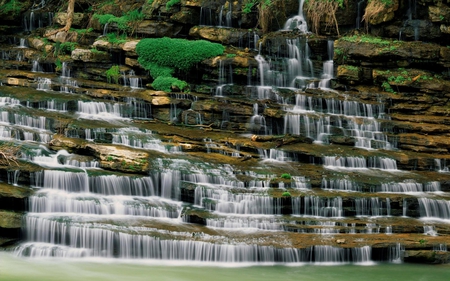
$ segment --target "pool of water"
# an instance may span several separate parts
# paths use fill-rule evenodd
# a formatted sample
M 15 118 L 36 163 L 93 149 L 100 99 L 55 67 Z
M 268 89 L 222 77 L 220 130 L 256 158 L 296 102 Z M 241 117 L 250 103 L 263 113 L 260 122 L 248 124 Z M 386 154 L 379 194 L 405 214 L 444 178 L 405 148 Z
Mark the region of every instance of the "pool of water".
M 392 280 L 448 281 L 450 277 L 450 265 L 379 264 L 355 265 L 313 265 L 309 264 L 281 265 L 218 264 L 210 264 L 173 261 L 147 261 L 125 260 L 91 259 L 87 260 L 59 259 L 30 259 L 16 257 L 9 253 L 2 252 L 0 256 L 0 280 L 9 281 L 29 280 L 38 281 L 65 280 L 63 281 L 78 280 L 115 281 L 113 280 L 128 281 L 149 280 L 168 281 L 209 280 L 220 281 L 225 280 L 266 281 L 280 280 L 284 281 L 297 280 L 319 280 L 323 281 L 330 280 L 336 281 L 343 280 L 347 281 Z

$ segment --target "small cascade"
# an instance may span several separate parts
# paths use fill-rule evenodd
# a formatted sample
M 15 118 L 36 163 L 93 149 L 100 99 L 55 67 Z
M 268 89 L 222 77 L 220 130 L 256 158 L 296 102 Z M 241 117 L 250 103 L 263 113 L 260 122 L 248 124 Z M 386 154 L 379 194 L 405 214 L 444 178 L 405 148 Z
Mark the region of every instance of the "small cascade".
M 419 207 L 420 215 L 423 218 L 435 218 L 446 219 L 446 220 L 450 219 L 450 201 L 433 199 L 425 198 L 418 198 Z
M 214 26 L 215 24 L 215 20 L 214 20 L 212 11 L 210 8 L 202 7 L 200 9 L 200 20 L 199 25 L 202 26 Z
M 132 97 L 126 97 L 125 99 L 126 105 L 122 110 L 122 117 L 134 118 L 139 119 L 151 119 L 152 113 L 151 104 L 141 99 L 139 99 Z
M 249 122 L 249 129 L 251 133 L 261 135 L 267 135 L 271 133 L 270 131 L 272 131 L 268 127 L 266 123 L 265 117 L 259 114 L 259 107 L 258 103 L 254 103 L 253 108 L 253 115 L 250 119 Z
M 171 153 L 181 152 L 180 146 L 173 146 L 163 145 L 160 139 L 158 139 L 153 135 L 151 131 L 144 132 L 140 131 L 136 128 L 128 128 L 120 129 L 112 133 L 112 144 L 118 144 L 138 148 L 140 148 L 158 151 L 166 153 Z
M 447 162 L 446 159 L 434 159 L 434 170 L 435 170 L 439 172 L 449 172 L 450 170 L 446 163 Z
M 357 157 L 349 156 L 345 157 L 343 156 L 324 156 L 323 159 L 323 165 L 328 168 L 338 168 L 359 169 L 367 169 L 367 165 L 366 160 L 364 157 Z
M 219 22 L 218 26 L 221 27 L 232 27 L 232 3 L 233 2 L 229 1 L 229 5 L 224 18 L 224 11 L 225 5 L 222 5 L 220 9 L 219 16 Z M 225 17 L 225 21 L 224 19 Z
M 305 196 L 304 198 L 298 197 L 292 197 L 292 213 L 295 215 L 316 216 L 319 217 L 342 217 L 344 213 L 343 212 L 342 197 L 324 198 L 316 196 Z
M 25 38 L 20 38 L 20 42 L 18 47 L 17 45 L 17 48 L 28 48 L 29 46 L 28 47 L 27 39 Z
M 128 73 L 124 72 L 123 70 L 122 75 L 123 86 L 129 87 L 132 89 L 143 89 L 142 78 L 138 77 L 136 77 L 134 70 L 130 70 Z
M 299 0 L 299 8 L 298 15 L 288 19 L 285 24 L 283 30 L 297 30 L 301 32 L 302 33 L 307 33 L 308 29 L 307 22 L 304 16 L 303 11 L 304 0 Z
M 101 35 L 106 36 L 108 34 L 109 30 L 109 23 L 106 23 L 103 28 L 103 34 Z
M 428 182 L 424 184 L 415 182 L 413 181 L 403 181 L 405 182 L 393 183 L 385 183 L 380 186 L 378 190 L 378 191 L 383 192 L 403 193 L 418 192 L 437 192 L 441 190 L 440 187 L 440 182 L 435 181 L 433 182 Z
M 278 199 L 265 195 L 243 194 L 234 194 L 224 190 L 215 190 L 198 186 L 195 193 L 196 197 L 195 202 L 206 209 L 220 213 L 231 214 L 237 214 L 248 215 L 252 214 L 269 215 L 274 215 L 281 214 L 281 204 Z
M 96 102 L 90 102 L 78 101 L 78 109 L 77 113 L 83 118 L 97 118 L 101 119 L 106 118 L 106 119 L 115 118 L 122 118 L 122 110 L 121 105 L 117 103 L 111 104 L 112 103 Z
M 225 90 L 230 87 L 233 86 L 233 74 L 232 65 L 230 64 L 227 66 L 225 66 L 225 62 L 223 60 L 219 60 L 219 80 L 215 90 L 215 96 L 221 96 L 219 97 L 225 96 Z
M 425 225 L 423 226 L 424 230 L 424 235 L 433 236 L 438 236 L 438 235 L 437 231 L 436 231 L 434 226 L 429 225 Z
M 78 88 L 78 84 L 76 80 L 72 79 L 70 67 L 69 69 L 67 62 L 62 62 L 62 66 L 60 80 L 61 85 L 60 88 L 60 92 L 69 93 L 74 93 L 74 88 Z
M 355 24 L 356 29 L 359 29 L 361 27 L 362 17 L 364 13 L 366 2 L 366 0 L 361 0 L 357 2 L 356 13 L 356 26 Z
M 185 125 L 202 125 L 203 123 L 203 118 L 200 112 L 197 112 L 191 109 L 184 111 L 184 115 L 183 118 L 185 122 Z
M 208 227 L 217 228 L 241 229 L 245 229 L 248 231 L 249 229 L 268 230 L 276 231 L 277 230 L 283 230 L 282 224 L 273 218 L 248 218 L 242 217 L 236 218 L 230 217 L 232 218 L 226 217 L 228 218 L 206 219 L 206 224 Z
M 348 191 L 352 191 L 361 192 L 362 188 L 355 182 L 344 179 L 329 179 L 323 178 L 322 181 L 321 188 L 324 189 L 335 190 Z
M 280 150 L 276 149 L 272 149 L 266 150 L 259 149 L 259 155 L 260 159 L 267 161 L 276 161 L 283 162 L 290 161 L 294 161 L 294 160 L 287 152 Z
M 397 170 L 397 164 L 395 160 L 390 158 L 382 157 L 370 157 L 366 160 L 368 160 L 368 168 L 374 169 L 389 170 Z
M 433 251 L 446 252 L 448 251 L 447 245 L 445 244 L 435 244 L 437 245 L 433 245 Z
M 355 205 L 356 215 L 359 216 L 385 216 L 383 215 L 389 216 L 390 214 L 390 201 L 386 200 L 386 202 L 382 202 L 379 198 L 373 197 L 371 198 L 355 198 Z
M 47 91 L 51 90 L 51 84 L 52 84 L 50 79 L 49 78 L 45 78 L 39 77 L 37 79 L 37 90 L 43 91 Z
M 39 62 L 40 61 L 35 60 L 34 59 L 32 63 L 32 67 L 31 71 L 34 72 L 44 72 L 43 68 Z
M 328 60 L 323 63 L 323 73 L 320 81 L 318 87 L 324 89 L 329 89 L 331 85 L 330 84 L 331 79 L 334 77 L 334 65 L 333 61 L 334 53 L 334 41 L 328 39 L 327 46 Z

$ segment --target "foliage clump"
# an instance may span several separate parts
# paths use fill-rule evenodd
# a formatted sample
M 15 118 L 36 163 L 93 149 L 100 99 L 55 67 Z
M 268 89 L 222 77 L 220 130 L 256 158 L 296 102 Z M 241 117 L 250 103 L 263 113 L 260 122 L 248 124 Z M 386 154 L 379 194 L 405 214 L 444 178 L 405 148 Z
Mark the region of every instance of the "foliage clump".
M 281 176 L 281 178 L 285 179 L 289 179 L 287 180 L 291 179 L 291 175 L 288 173 L 283 173 Z
M 102 14 L 104 15 L 95 14 L 93 18 L 97 18 L 100 24 L 104 25 L 113 23 L 116 24 L 119 31 L 126 33 L 129 32 L 133 33 L 138 23 L 143 20 L 145 15 L 139 10 L 132 10 L 119 17 L 112 14 Z
M 105 72 L 108 83 L 116 83 L 117 85 L 120 76 L 120 72 L 119 67 L 118 65 L 113 65 L 113 66 Z
M 154 80 L 153 87 L 158 90 L 168 90 L 167 83 L 169 81 L 173 82 L 172 86 L 182 86 L 186 87 L 188 85 L 178 82 L 182 80 L 166 79 L 156 81 L 159 77 L 171 78 L 175 71 L 187 72 L 196 64 L 208 58 L 223 54 L 224 50 L 224 46 L 217 43 L 213 43 L 203 40 L 190 41 L 183 39 L 174 39 L 166 37 L 162 38 L 149 38 L 141 40 L 136 47 L 136 51 L 139 56 L 138 61 L 144 68 L 150 71 L 150 74 Z
M 290 192 L 286 191 L 282 193 L 282 196 L 285 197 L 291 197 L 291 196 Z
M 4 15 L 11 16 L 15 17 L 18 16 L 21 11 L 23 3 L 22 5 L 21 1 L 13 0 L 4 0 L 0 2 L 0 15 Z

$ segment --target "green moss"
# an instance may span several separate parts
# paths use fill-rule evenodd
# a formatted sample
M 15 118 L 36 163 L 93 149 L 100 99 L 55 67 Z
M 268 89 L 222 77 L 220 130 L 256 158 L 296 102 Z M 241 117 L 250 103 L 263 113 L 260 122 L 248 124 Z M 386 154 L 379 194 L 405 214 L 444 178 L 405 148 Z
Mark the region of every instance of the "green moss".
M 172 88 L 172 86 L 178 88 L 182 91 L 186 89 L 188 85 L 186 82 L 173 77 L 168 77 L 160 76 L 154 80 L 152 84 L 153 89 L 169 92 L 171 92 Z
M 281 178 L 286 179 L 291 179 L 291 175 L 287 173 L 283 173 L 281 176 Z

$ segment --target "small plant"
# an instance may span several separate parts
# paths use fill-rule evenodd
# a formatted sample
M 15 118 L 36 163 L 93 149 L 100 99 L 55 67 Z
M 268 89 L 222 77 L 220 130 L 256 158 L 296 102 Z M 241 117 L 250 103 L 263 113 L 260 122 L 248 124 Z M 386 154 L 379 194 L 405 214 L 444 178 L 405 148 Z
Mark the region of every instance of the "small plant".
M 281 178 L 290 180 L 291 179 L 291 175 L 288 173 L 283 173 L 281 176 Z
M 182 91 L 189 85 L 186 82 L 173 77 L 168 77 L 160 76 L 154 80 L 152 84 L 152 86 L 155 90 L 159 90 L 167 92 L 171 92 L 172 91 L 172 87 L 176 87 Z
M 61 63 L 60 59 L 56 59 L 55 62 L 55 70 L 57 71 L 61 71 L 62 69 L 62 61 Z
M 421 246 L 422 244 L 422 246 L 426 244 L 427 242 L 428 241 L 424 239 L 420 239 L 419 242 Z
M 7 3 L 2 2 L 2 6 L 0 10 L 0 14 L 6 15 L 16 16 L 18 16 L 21 11 L 22 7 L 22 3 L 20 3 L 24 1 L 10 0 L 5 2 Z
M 228 58 L 232 58 L 236 57 L 236 54 L 227 54 L 226 57 Z
M 117 45 L 122 44 L 126 42 L 126 34 L 119 35 L 115 33 L 108 33 L 106 36 L 108 42 L 112 43 Z
M 382 83 L 382 86 L 386 92 L 389 92 L 395 94 L 396 92 L 394 91 L 389 83 L 385 81 L 385 82 Z
M 181 2 L 181 0 L 169 0 L 166 4 L 166 9 L 169 10 L 170 10 L 171 7 Z
M 107 156 L 107 159 L 105 160 L 109 161 L 113 161 L 114 159 L 114 157 L 112 156 Z
M 64 54 L 71 54 L 72 51 L 76 49 L 77 43 L 73 42 L 64 42 L 59 45 L 59 53 Z
M 282 193 L 282 196 L 285 197 L 291 197 L 291 194 L 287 191 L 286 191 Z
M 108 83 L 118 83 L 118 80 L 120 76 L 119 66 L 118 65 L 114 65 L 109 69 L 105 72 Z

